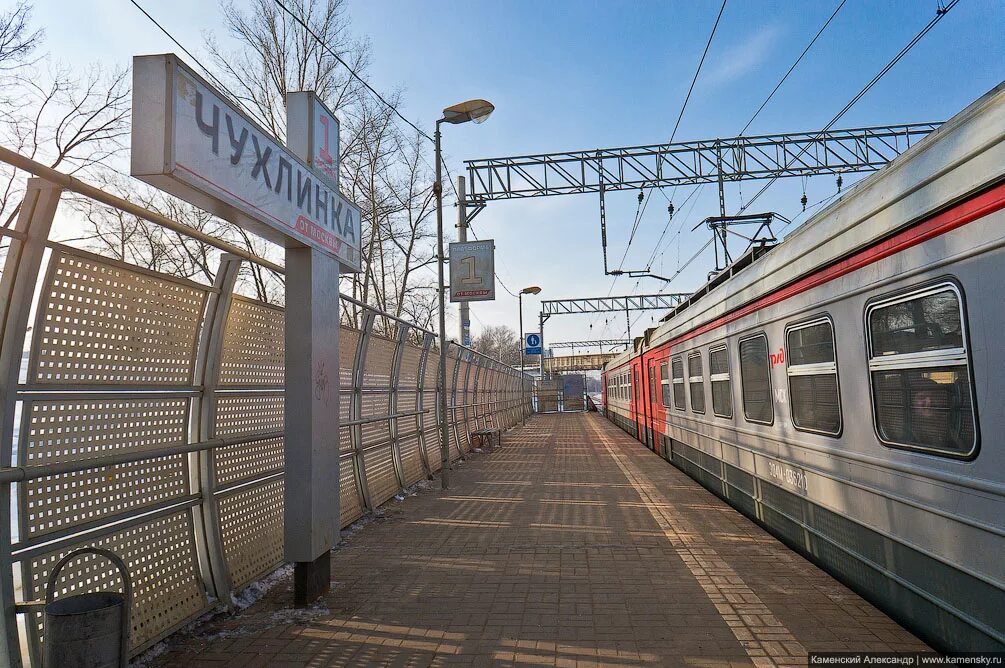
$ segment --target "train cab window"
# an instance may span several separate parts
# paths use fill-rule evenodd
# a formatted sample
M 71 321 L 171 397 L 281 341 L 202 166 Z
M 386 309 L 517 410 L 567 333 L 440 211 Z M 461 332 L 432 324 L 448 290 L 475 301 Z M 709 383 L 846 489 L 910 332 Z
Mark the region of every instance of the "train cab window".
M 742 399 L 744 414 L 748 421 L 769 424 L 773 423 L 773 408 L 769 369 L 769 362 L 766 336 L 760 334 L 740 341 L 739 346 Z
M 705 403 L 704 380 L 701 355 L 700 351 L 689 355 L 687 359 L 688 365 L 688 382 L 692 411 L 703 415 L 705 411 Z
M 959 457 L 968 457 L 976 451 L 978 439 L 967 342 L 960 289 L 953 282 L 939 285 L 875 302 L 867 310 L 869 345 L 869 365 L 876 429 L 881 440 L 890 446 L 921 450 Z
M 709 350 L 710 377 L 712 397 L 712 406 L 713 412 L 716 416 L 728 418 L 732 418 L 732 400 L 727 349 L 725 345 Z
M 686 410 L 685 399 L 685 393 L 683 367 L 683 362 L 680 356 L 672 359 L 671 363 L 672 371 L 672 392 L 674 408 L 682 411 Z
M 663 406 L 669 408 L 671 404 L 670 382 L 667 362 L 663 362 L 660 366 L 661 399 Z
M 833 327 L 829 319 L 824 318 L 786 328 L 787 373 L 793 425 L 798 429 L 832 435 L 837 435 L 841 430 L 841 415 Z
M 637 370 L 633 370 L 628 377 L 629 399 L 634 402 L 635 398 L 635 389 L 637 385 L 638 378 L 638 374 Z M 634 383 L 632 377 L 634 374 Z
M 656 401 L 656 386 L 657 388 L 656 379 L 656 369 L 654 364 L 650 364 L 648 369 L 649 389 L 649 395 L 647 401 L 650 406 Z

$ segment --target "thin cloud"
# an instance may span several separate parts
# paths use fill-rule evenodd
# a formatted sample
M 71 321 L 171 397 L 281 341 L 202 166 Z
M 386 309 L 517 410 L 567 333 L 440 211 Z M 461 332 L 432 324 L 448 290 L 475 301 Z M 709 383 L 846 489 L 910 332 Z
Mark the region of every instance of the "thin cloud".
M 716 61 L 714 66 L 710 69 L 706 79 L 707 84 L 718 85 L 730 83 L 755 69 L 764 62 L 782 36 L 782 29 L 776 25 L 767 27 L 752 35 L 741 43 L 727 49 Z

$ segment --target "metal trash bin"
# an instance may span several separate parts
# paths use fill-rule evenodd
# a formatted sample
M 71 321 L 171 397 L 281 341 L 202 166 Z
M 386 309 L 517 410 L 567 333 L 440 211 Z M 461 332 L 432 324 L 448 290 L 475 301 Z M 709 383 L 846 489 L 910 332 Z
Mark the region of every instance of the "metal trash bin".
M 127 665 L 128 653 L 129 615 L 132 598 L 132 590 L 128 570 L 122 560 L 112 552 L 101 548 L 88 547 L 74 551 L 62 558 L 54 567 L 47 582 L 44 611 L 44 641 L 43 664 L 44 668 L 108 668 Z M 73 595 L 54 600 L 55 588 L 59 573 L 69 561 L 86 553 L 97 554 L 111 561 L 121 573 L 124 592 L 95 592 Z

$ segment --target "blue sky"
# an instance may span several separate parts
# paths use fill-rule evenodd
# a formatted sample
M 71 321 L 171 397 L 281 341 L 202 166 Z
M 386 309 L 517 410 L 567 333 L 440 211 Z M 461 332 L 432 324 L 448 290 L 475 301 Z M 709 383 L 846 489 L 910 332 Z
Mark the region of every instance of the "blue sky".
M 371 40 L 373 59 L 368 80 L 379 90 L 405 89 L 404 114 L 429 127 L 445 105 L 477 96 L 494 101 L 498 110 L 486 124 L 446 127 L 444 143 L 452 174 L 461 174 L 463 159 L 661 142 L 668 139 L 721 2 L 456 1 L 432 0 L 348 0 L 354 35 Z M 676 138 L 683 140 L 735 135 L 837 5 L 839 0 L 797 2 L 729 0 Z M 945 120 L 1005 78 L 1005 5 L 997 0 L 964 0 L 834 127 Z M 935 13 L 936 0 L 848 0 L 835 20 L 747 133 L 800 131 L 820 129 Z M 597 195 L 577 195 L 492 203 L 473 223 L 478 238 L 496 238 L 498 275 L 511 291 L 535 283 L 543 288 L 542 299 L 606 295 L 612 288 L 611 278 L 603 276 Z M 132 54 L 177 50 L 126 0 L 36 0 L 36 21 L 48 30 L 47 51 L 60 60 L 127 65 Z M 210 0 L 140 1 L 190 48 L 199 49 L 205 30 L 219 32 L 219 6 Z M 670 274 L 709 238 L 707 229 L 689 230 L 704 217 L 718 213 L 715 188 L 707 187 L 674 217 L 688 217 L 652 269 Z M 545 329 L 549 341 L 624 336 L 624 316 L 567 316 L 552 318 Z M 636 192 L 608 196 L 609 252 L 617 261 L 623 254 L 636 209 Z M 666 201 L 654 196 L 629 252 L 625 268 L 644 264 L 666 222 Z M 516 325 L 516 300 L 499 287 L 497 302 L 473 304 L 473 331 L 490 324 Z M 798 178 L 777 182 L 755 207 L 792 216 L 799 212 L 803 185 Z M 666 289 L 688 291 L 701 284 L 713 260 L 706 254 Z M 660 281 L 621 278 L 611 294 L 651 293 L 665 288 Z M 833 177 L 811 178 L 805 188 L 811 204 L 835 192 Z M 734 185 L 727 190 L 727 210 L 736 211 L 741 195 Z M 537 300 L 525 299 L 525 322 L 536 322 Z M 653 322 L 647 314 L 633 326 L 634 335 Z M 748 199 L 761 184 L 746 182 L 742 192 Z M 691 189 L 681 187 L 673 197 L 678 205 Z

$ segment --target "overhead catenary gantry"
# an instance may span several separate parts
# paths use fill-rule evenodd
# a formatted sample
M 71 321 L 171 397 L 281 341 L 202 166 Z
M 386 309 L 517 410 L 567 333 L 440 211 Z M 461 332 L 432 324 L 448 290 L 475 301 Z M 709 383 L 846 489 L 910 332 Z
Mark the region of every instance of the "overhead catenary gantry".
M 649 310 L 660 310 L 665 311 L 674 308 L 689 297 L 690 293 L 667 293 L 663 294 L 633 295 L 551 300 L 542 300 L 539 320 L 543 341 L 544 323 L 553 315 L 582 314 L 613 312 L 625 312 L 628 327 L 628 340 L 631 341 L 631 326 L 629 315 L 630 311 Z
M 660 144 L 479 159 L 466 161 L 470 186 L 467 201 L 472 219 L 489 201 L 596 192 L 600 194 L 600 221 L 605 274 L 670 279 L 652 274 L 649 267 L 637 270 L 609 269 L 607 259 L 606 210 L 603 193 L 611 191 L 711 183 L 718 183 L 720 218 L 726 217 L 724 183 L 786 177 L 868 172 L 879 170 L 942 123 L 915 123 L 822 131 L 734 137 Z M 717 251 L 729 258 L 725 235 L 724 231 L 714 236 Z
M 470 160 L 466 161 L 469 177 L 468 201 L 481 204 L 494 200 L 631 189 L 793 176 L 804 176 L 878 170 L 942 123 L 918 123 L 837 130 L 723 138 L 708 140 Z

